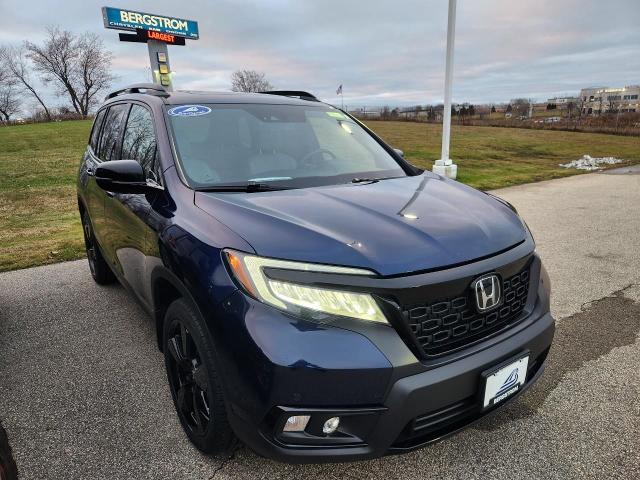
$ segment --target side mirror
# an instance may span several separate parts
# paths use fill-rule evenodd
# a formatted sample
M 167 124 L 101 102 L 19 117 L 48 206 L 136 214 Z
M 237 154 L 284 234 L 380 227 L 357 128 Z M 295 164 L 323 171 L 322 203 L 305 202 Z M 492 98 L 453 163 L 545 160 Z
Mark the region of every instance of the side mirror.
M 115 160 L 103 163 L 95 169 L 95 174 L 96 182 L 100 188 L 107 191 L 119 193 L 127 193 L 131 194 L 148 193 L 162 189 L 159 185 L 147 181 L 141 165 L 136 160 Z
M 400 157 L 404 158 L 404 152 L 402 150 L 395 148 L 393 148 L 394 152 L 400 156 Z

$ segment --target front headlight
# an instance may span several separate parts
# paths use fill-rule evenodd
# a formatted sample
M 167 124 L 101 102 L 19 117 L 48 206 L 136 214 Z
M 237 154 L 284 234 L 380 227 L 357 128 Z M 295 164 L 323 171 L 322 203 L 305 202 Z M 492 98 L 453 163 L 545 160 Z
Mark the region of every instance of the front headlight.
M 372 295 L 341 290 L 312 287 L 269 278 L 264 272 L 264 268 L 272 268 L 312 272 L 357 275 L 374 275 L 371 271 L 362 269 L 271 259 L 226 249 L 224 253 L 234 276 L 247 292 L 262 302 L 293 313 L 307 314 L 317 319 L 317 314 L 335 315 L 382 323 L 388 323 Z

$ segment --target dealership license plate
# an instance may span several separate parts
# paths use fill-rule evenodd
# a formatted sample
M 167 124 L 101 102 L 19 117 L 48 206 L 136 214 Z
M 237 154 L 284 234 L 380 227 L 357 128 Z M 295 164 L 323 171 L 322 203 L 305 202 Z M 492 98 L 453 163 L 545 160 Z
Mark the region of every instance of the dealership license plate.
M 483 408 L 489 408 L 507 399 L 519 391 L 526 380 L 527 371 L 529 356 L 527 353 L 500 365 L 482 374 L 485 379 L 485 384 L 483 404 Z

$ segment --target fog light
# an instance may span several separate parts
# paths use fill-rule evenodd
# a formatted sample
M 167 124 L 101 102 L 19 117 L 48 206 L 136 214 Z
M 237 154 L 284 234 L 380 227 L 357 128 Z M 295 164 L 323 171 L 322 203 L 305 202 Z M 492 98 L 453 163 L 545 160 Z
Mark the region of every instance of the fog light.
M 307 415 L 302 415 L 300 416 L 292 416 L 288 418 L 284 426 L 283 431 L 286 432 L 300 432 L 304 431 L 311 417 Z
M 336 431 L 339 426 L 340 422 L 340 418 L 338 417 L 333 417 L 325 421 L 325 422 L 323 426 L 323 433 L 328 435 L 332 434 Z

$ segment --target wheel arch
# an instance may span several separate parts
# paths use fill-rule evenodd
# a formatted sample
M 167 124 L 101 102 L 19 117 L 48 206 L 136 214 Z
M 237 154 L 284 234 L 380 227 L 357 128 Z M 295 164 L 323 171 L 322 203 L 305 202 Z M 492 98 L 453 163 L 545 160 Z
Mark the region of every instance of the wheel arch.
M 171 303 L 179 298 L 183 298 L 189 302 L 195 309 L 198 315 L 203 318 L 202 313 L 196 301 L 180 279 L 170 270 L 163 266 L 155 268 L 151 275 L 153 318 L 156 329 L 157 344 L 160 351 L 162 351 L 163 339 L 163 324 L 165 315 L 168 308 Z

